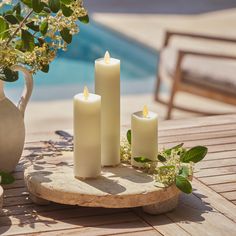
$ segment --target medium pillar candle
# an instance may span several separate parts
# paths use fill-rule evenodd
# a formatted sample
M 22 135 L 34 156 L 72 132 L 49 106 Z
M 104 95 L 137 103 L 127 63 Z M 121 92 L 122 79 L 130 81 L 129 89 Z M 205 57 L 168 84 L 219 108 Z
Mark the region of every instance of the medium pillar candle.
M 102 166 L 114 166 L 120 164 L 120 60 L 111 58 L 107 51 L 104 58 L 97 59 L 95 62 L 95 88 L 96 94 L 101 95 L 101 143 L 101 152 Z
M 75 95 L 74 100 L 74 176 L 78 178 L 94 178 L 100 175 L 101 169 L 101 106 L 101 97 L 98 95 L 89 93 L 85 86 L 84 93 L 79 94 Z
M 143 167 L 143 164 L 139 163 L 134 160 L 135 157 L 143 157 L 147 158 L 151 160 L 156 160 L 158 152 L 158 118 L 156 113 L 149 111 L 148 110 L 146 106 L 145 105 L 143 111 L 140 111 L 132 114 L 131 125 L 131 154 L 132 152 L 131 163 L 132 165 L 138 167 Z

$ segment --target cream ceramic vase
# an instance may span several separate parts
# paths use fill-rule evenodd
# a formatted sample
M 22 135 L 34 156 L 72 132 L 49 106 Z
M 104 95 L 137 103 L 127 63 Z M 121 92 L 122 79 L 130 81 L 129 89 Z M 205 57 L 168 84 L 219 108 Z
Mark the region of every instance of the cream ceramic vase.
M 13 171 L 18 163 L 23 151 L 25 136 L 24 113 L 28 102 L 32 93 L 33 85 L 33 80 L 32 75 L 26 68 L 17 65 L 12 67 L 12 70 L 22 72 L 24 76 L 25 81 L 26 81 L 24 90 L 19 102 L 16 107 L 8 98 L 5 97 L 3 86 L 4 88 L 4 84 L 2 80 L 0 80 L 0 171 L 11 172 Z

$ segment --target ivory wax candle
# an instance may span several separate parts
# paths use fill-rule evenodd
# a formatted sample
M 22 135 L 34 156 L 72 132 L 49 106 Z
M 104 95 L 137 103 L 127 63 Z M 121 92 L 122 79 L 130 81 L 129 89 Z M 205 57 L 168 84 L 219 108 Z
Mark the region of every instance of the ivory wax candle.
M 143 111 L 136 112 L 132 114 L 131 125 L 131 154 L 132 152 L 131 163 L 132 165 L 137 167 L 141 167 L 144 165 L 140 163 L 139 163 L 134 160 L 134 157 L 144 157 L 149 159 L 154 160 L 157 158 L 158 150 L 158 118 L 156 113 L 150 111 L 149 112 L 147 107 L 145 105 Z
M 101 169 L 101 97 L 98 95 L 89 93 L 86 87 L 84 89 L 84 93 L 77 94 L 74 98 L 74 176 L 78 178 L 94 178 L 100 175 Z
M 103 58 L 97 59 L 95 62 L 95 92 L 101 96 L 101 152 L 102 166 L 117 166 L 120 162 L 120 60 L 114 58 L 110 58 L 108 51 Z

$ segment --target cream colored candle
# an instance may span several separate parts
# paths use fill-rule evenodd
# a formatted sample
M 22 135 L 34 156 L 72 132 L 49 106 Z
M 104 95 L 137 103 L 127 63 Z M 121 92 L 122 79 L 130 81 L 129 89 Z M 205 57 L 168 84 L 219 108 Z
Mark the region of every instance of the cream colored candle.
M 84 93 L 79 94 L 75 95 L 74 100 L 74 176 L 78 178 L 94 178 L 100 175 L 101 169 L 101 97 L 98 95 L 89 93 L 85 86 Z
M 132 114 L 131 125 L 131 151 L 132 155 L 131 164 L 134 166 L 138 167 L 142 167 L 144 165 L 140 163 L 137 163 L 134 159 L 134 157 L 145 157 L 149 159 L 154 160 L 157 158 L 158 150 L 158 118 L 156 113 L 150 111 L 149 112 L 147 107 L 145 105 L 143 111 L 140 111 Z
M 104 58 L 97 59 L 95 62 L 95 88 L 96 94 L 101 95 L 102 102 L 101 111 L 101 133 L 102 137 L 101 142 L 101 150 L 102 166 L 114 166 L 120 164 L 120 60 L 111 58 L 107 51 Z

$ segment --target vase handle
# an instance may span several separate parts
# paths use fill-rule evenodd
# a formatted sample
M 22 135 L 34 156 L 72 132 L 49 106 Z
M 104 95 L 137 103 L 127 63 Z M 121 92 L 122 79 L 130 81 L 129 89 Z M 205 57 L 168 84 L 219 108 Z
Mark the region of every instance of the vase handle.
M 19 101 L 17 106 L 20 112 L 22 113 L 23 117 L 24 117 L 25 110 L 31 96 L 33 88 L 33 79 L 32 74 L 29 70 L 22 66 L 18 65 L 15 65 L 10 68 L 14 71 L 18 71 L 23 73 L 25 81 L 25 85 L 24 90 Z

